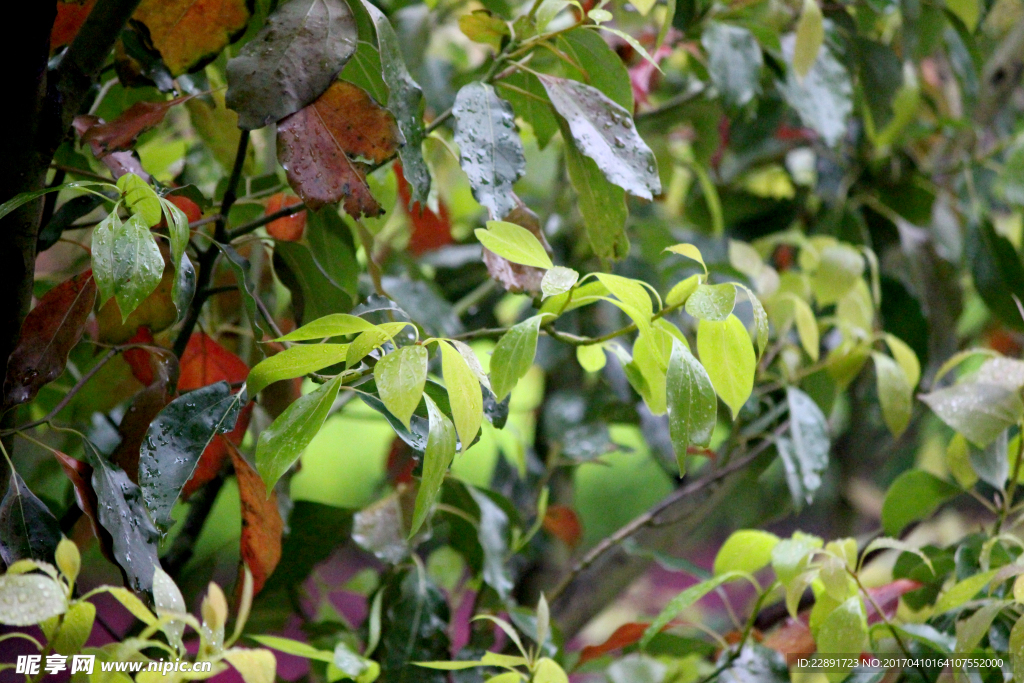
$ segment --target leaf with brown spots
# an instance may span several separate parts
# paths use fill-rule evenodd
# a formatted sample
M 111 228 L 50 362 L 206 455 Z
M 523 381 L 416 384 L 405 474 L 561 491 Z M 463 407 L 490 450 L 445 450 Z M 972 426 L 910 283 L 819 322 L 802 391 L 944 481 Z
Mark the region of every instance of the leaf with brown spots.
M 246 28 L 251 15 L 245 0 L 143 0 L 132 18 L 144 25 L 148 31 L 151 42 L 158 51 L 172 75 L 178 76 L 214 58 Z
M 88 16 L 95 4 L 95 0 L 58 0 L 57 5 L 57 13 L 51 30 L 50 45 L 51 52 L 71 43 Z
M 284 524 L 279 512 L 276 493 L 266 496 L 266 488 L 259 474 L 252 468 L 234 445 L 227 441 L 227 449 L 231 456 L 238 482 L 241 505 L 242 528 L 240 546 L 242 560 L 249 568 L 253 575 L 254 593 L 258 594 L 281 559 L 283 530 Z
M 101 122 L 89 127 L 82 136 L 83 141 L 89 144 L 96 158 L 101 159 L 111 152 L 127 150 L 131 148 L 139 136 L 162 122 L 170 108 L 191 99 L 192 95 L 165 101 L 141 101 L 132 105 L 112 122 Z
M 58 378 L 64 371 L 69 353 L 81 338 L 96 298 L 97 286 L 89 270 L 52 288 L 24 320 L 18 345 L 9 359 L 4 389 L 4 403 L 6 407 L 20 404 L 33 399 L 42 386 Z
M 344 200 L 345 211 L 354 217 L 379 215 L 382 211 L 365 182 L 365 160 L 379 164 L 392 157 L 397 150 L 399 138 L 398 130 L 392 115 L 372 99 L 365 91 L 345 81 L 336 81 L 318 100 L 278 123 L 278 157 L 287 174 L 290 185 L 312 210 Z

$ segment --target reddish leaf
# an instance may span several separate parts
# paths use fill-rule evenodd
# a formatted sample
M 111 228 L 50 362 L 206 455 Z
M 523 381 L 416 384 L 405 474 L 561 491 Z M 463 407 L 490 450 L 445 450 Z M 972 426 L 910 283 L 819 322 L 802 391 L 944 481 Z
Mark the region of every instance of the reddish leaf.
M 226 349 L 204 333 L 200 332 L 192 335 L 180 360 L 180 377 L 177 389 L 182 393 L 203 387 L 224 380 L 230 384 L 236 384 L 245 380 L 250 369 L 240 358 Z
M 93 153 L 111 172 L 115 179 L 130 172 L 137 175 L 147 182 L 151 179 L 142 167 L 140 161 L 132 151 L 120 151 L 101 154 L 96 146 L 90 145 Z M 76 116 L 72 125 L 76 132 L 84 141 L 85 137 L 93 128 L 105 125 L 103 119 L 89 114 Z
M 93 468 L 87 463 L 73 458 L 62 452 L 54 450 L 53 454 L 72 484 L 76 503 L 89 520 L 93 533 L 101 542 L 101 547 L 105 555 L 113 561 L 112 556 L 109 552 L 109 544 L 104 540 L 110 538 L 109 533 L 99 525 L 97 516 L 98 504 L 98 499 L 91 483 Z
M 191 199 L 182 195 L 169 194 L 165 197 L 169 202 L 173 204 L 184 213 L 190 223 L 200 220 L 203 214 L 202 209 Z
M 542 526 L 550 533 L 573 548 L 582 540 L 582 526 L 576 514 L 571 508 L 560 505 L 549 505 Z
M 193 97 L 190 95 L 167 101 L 153 102 L 143 101 L 133 104 L 116 119 L 108 123 L 100 122 L 88 128 L 82 135 L 83 141 L 89 144 L 96 158 L 100 159 L 113 152 L 127 150 L 131 148 L 139 136 L 162 122 L 170 108 Z
M 51 31 L 50 46 L 51 52 L 71 43 L 92 9 L 96 0 L 58 0 L 57 5 L 57 14 Z
M 142 348 L 132 348 L 123 352 L 122 356 L 129 366 L 134 377 L 145 386 L 152 384 L 155 376 L 154 369 L 152 365 L 154 353 Z M 154 344 L 154 339 L 151 330 L 147 327 L 140 327 L 134 336 L 127 340 L 129 344 Z
M 763 646 L 773 649 L 785 656 L 789 665 L 793 665 L 797 659 L 811 655 L 816 651 L 816 644 L 804 617 L 795 619 L 790 617 L 786 619 L 783 625 L 766 636 L 762 642 Z
M 284 524 L 278 509 L 276 493 L 272 492 L 269 499 L 266 494 L 266 487 L 260 476 L 248 463 L 235 446 L 229 444 L 227 448 L 232 460 L 238 482 L 241 505 L 242 528 L 241 535 L 241 558 L 253 574 L 254 592 L 258 594 L 276 567 L 281 557 L 283 528 Z
M 216 435 L 201 455 L 191 479 L 186 483 L 182 490 L 182 498 L 187 499 L 197 490 L 217 476 L 221 470 L 228 455 L 229 443 L 238 446 L 243 439 L 248 427 L 254 403 L 250 402 L 241 409 L 234 429 L 226 434 Z
M 392 442 L 388 455 L 386 467 L 386 475 L 388 483 L 394 486 L 414 483 L 413 474 L 416 464 L 413 449 L 400 438 L 396 437 Z
M 650 624 L 631 622 L 622 625 L 616 629 L 606 641 L 598 645 L 584 647 L 581 651 L 577 667 L 589 661 L 598 658 L 608 653 L 637 643 L 642 637 Z
M 383 212 L 366 185 L 364 165 L 349 156 L 368 159 L 375 163 L 381 163 L 393 156 L 398 148 L 398 130 L 392 115 L 360 88 L 344 81 L 337 81 L 313 103 L 280 121 L 278 125 L 278 157 L 287 174 L 290 185 L 312 210 L 316 210 L 325 205 L 344 200 L 344 209 L 353 217 L 378 215 Z
M 298 241 L 302 238 L 306 223 L 306 211 L 300 211 L 289 216 L 271 221 L 266 227 L 270 236 L 278 240 L 287 241 Z M 303 201 L 298 197 L 281 193 L 276 193 L 269 198 L 266 207 L 265 215 L 271 215 L 286 207 L 299 204 Z
M 88 317 L 94 305 L 97 289 L 90 270 L 66 281 L 47 292 L 25 319 L 18 345 L 10 357 L 4 388 L 4 402 L 7 407 L 30 401 L 42 386 L 54 380 L 64 372 L 69 353 L 82 337 Z
M 517 293 L 526 292 L 537 294 L 541 291 L 541 282 L 546 271 L 540 268 L 513 263 L 485 248 L 483 248 L 483 260 L 491 277 L 501 283 L 508 291 Z M 552 253 L 541 228 L 537 215 L 515 195 L 516 208 L 506 216 L 504 220 L 524 227 L 538 238 L 547 252 Z
M 650 91 L 656 86 L 656 79 L 659 74 L 658 70 L 650 60 L 644 59 L 638 64 L 628 70 L 634 100 L 638 107 L 642 104 L 648 104 Z M 656 50 L 652 57 L 655 62 L 659 62 L 672 54 L 673 49 L 670 45 L 671 41 L 668 41 Z
M 142 0 L 132 19 L 142 23 L 147 28 L 150 38 L 172 75 L 177 76 L 215 57 L 238 34 L 245 28 L 249 20 L 250 13 L 245 0 Z
M 420 203 L 411 204 L 411 187 L 404 176 L 401 164 L 396 161 L 394 168 L 396 173 L 398 194 L 412 224 L 412 230 L 407 250 L 418 256 L 426 252 L 438 249 L 454 242 L 451 235 L 451 223 L 448 208 L 442 199 L 438 200 L 438 214 Z

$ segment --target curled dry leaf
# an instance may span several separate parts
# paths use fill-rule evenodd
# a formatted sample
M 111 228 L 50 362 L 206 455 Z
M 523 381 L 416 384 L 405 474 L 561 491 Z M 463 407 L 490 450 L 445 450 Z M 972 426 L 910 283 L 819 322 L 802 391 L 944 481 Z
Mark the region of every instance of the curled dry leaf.
M 242 527 L 241 538 L 241 558 L 253 574 L 254 594 L 258 594 L 280 561 L 282 552 L 282 539 L 284 524 L 279 512 L 276 493 L 272 491 L 270 496 L 266 496 L 266 488 L 259 474 L 253 469 L 234 445 L 228 444 L 227 449 L 232 461 L 238 483 L 241 506 Z
M 336 81 L 321 97 L 306 107 L 282 120 L 278 126 L 278 158 L 285 169 L 291 186 L 312 210 L 316 210 L 327 204 L 343 201 L 346 212 L 355 217 L 380 215 L 382 211 L 365 182 L 365 165 L 356 159 L 364 159 L 379 164 L 393 156 L 398 148 L 398 130 L 391 114 L 375 102 L 364 90 L 344 81 Z
M 58 378 L 64 371 L 69 353 L 81 338 L 96 298 L 97 287 L 90 270 L 66 281 L 50 290 L 25 319 L 18 345 L 9 359 L 4 389 L 4 403 L 6 407 L 20 404 L 33 399 L 42 386 Z
M 483 248 L 483 259 L 491 277 L 501 283 L 508 291 L 518 293 L 527 292 L 535 295 L 541 292 L 541 284 L 546 270 L 539 268 L 513 263 L 485 248 Z M 536 236 L 550 255 L 551 249 L 541 229 L 538 217 L 518 196 L 513 195 L 516 207 L 506 216 L 504 220 L 524 227 Z
M 250 15 L 246 0 L 142 0 L 132 18 L 145 26 L 154 47 L 159 51 L 164 63 L 174 76 L 182 74 L 213 58 L 246 28 Z
M 98 121 L 82 133 L 82 140 L 89 145 L 98 160 L 110 153 L 130 149 L 140 135 L 161 123 L 171 107 L 189 100 L 194 96 L 190 95 L 171 100 L 155 102 L 144 101 L 133 104 L 112 122 Z

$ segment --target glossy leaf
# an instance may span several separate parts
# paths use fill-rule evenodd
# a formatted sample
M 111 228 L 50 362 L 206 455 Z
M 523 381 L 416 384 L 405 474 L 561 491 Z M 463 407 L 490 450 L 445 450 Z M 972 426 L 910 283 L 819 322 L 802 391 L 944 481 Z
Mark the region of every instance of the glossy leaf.
M 424 395 L 429 418 L 429 431 L 423 458 L 423 472 L 418 491 L 408 538 L 412 538 L 417 533 L 431 511 L 440 491 L 444 478 L 456 452 L 456 428 L 429 396 Z
M 250 276 L 250 262 L 239 254 L 236 250 L 228 245 L 222 245 L 221 249 L 228 265 L 232 271 L 240 291 L 244 316 L 252 332 L 254 340 L 261 341 L 271 336 L 265 327 L 266 323 L 258 309 L 256 302 L 258 292 Z M 257 343 L 256 347 L 260 348 Z
M 550 257 L 538 238 L 527 229 L 513 223 L 502 221 L 488 221 L 486 230 L 482 229 L 476 229 L 475 234 L 478 240 L 489 250 L 511 262 L 543 269 L 548 269 L 553 267 Z
M 62 537 L 58 521 L 44 503 L 32 493 L 18 473 L 11 471 L 9 478 L 7 491 L 0 503 L 0 558 L 8 566 L 19 560 L 27 559 L 54 562 L 54 553 Z
M 123 223 L 113 213 L 96 227 L 93 238 L 93 272 L 103 303 L 112 296 L 116 299 L 123 321 L 154 291 L 161 281 L 164 270 L 164 261 L 159 249 L 141 214 L 137 213 Z
M 578 196 L 578 206 L 584 220 L 584 229 L 595 255 L 602 258 L 618 260 L 624 258 L 629 252 L 629 239 L 625 232 L 625 223 L 628 216 L 624 190 L 608 180 L 595 161 L 584 154 L 572 139 L 567 124 L 560 122 L 565 142 L 565 163 L 570 180 Z
M 722 321 L 701 320 L 698 325 L 697 338 L 698 353 L 702 364 L 706 370 L 717 393 L 730 409 L 734 418 L 749 396 L 752 390 L 756 361 L 752 343 L 746 329 L 735 315 L 730 314 L 726 320 Z
M 290 0 L 281 5 L 272 13 L 263 27 L 227 65 L 228 90 L 226 96 L 227 105 L 239 113 L 239 127 L 251 130 L 276 122 L 304 108 L 324 93 L 355 51 L 357 38 L 356 23 L 348 6 L 343 0 Z
M 681 476 L 685 473 L 686 459 L 689 445 L 708 447 L 717 421 L 717 401 L 714 387 L 706 370 L 683 343 L 673 338 L 671 355 L 666 376 L 667 404 L 670 433 Z
M 10 626 L 24 627 L 33 626 L 46 620 L 64 614 L 67 608 L 67 601 L 61 586 L 52 577 L 31 573 L 0 575 L 0 623 Z
M 291 215 L 276 219 L 267 224 L 266 229 L 268 234 L 276 240 L 289 241 L 299 241 L 304 233 L 307 220 L 307 212 L 303 210 Z M 299 197 L 283 193 L 276 193 L 269 198 L 266 205 L 265 215 L 270 216 L 287 207 L 303 204 Z
M 491 360 L 490 382 L 492 390 L 499 401 L 503 400 L 532 366 L 537 344 L 540 326 L 543 316 L 539 315 L 530 318 L 510 328 L 500 340 L 494 350 Z
M 379 215 L 382 210 L 366 185 L 364 168 L 353 160 L 358 157 L 381 163 L 393 155 L 399 142 L 398 130 L 390 113 L 373 101 L 365 91 L 345 81 L 335 81 L 317 100 L 279 122 L 278 127 L 278 159 L 287 172 L 289 183 L 309 208 L 314 210 L 341 201 L 346 211 L 354 217 Z
M 636 196 L 647 199 L 662 192 L 654 156 L 636 130 L 630 113 L 595 88 L 574 81 L 543 75 L 541 81 L 555 109 L 565 120 L 575 144 L 582 153 L 593 160 L 609 181 Z
M 883 417 L 887 426 L 894 437 L 898 437 L 904 432 L 910 421 L 912 410 L 912 388 L 905 373 L 900 365 L 889 357 L 879 353 L 872 353 L 876 374 L 878 395 Z
M 142 0 L 132 18 L 146 26 L 150 39 L 173 76 L 177 76 L 204 62 L 212 60 L 231 41 L 234 36 L 246 28 L 250 14 L 245 0 Z
M 730 283 L 716 285 L 701 284 L 686 298 L 685 309 L 688 314 L 699 320 L 724 321 L 730 316 L 735 306 L 736 294 L 736 287 Z
M 560 266 L 554 266 L 545 273 L 541 283 L 541 289 L 544 299 L 567 292 L 575 286 L 579 278 L 579 273 L 573 269 Z
M 337 313 L 317 319 L 278 339 L 275 341 L 303 341 L 344 336 L 378 329 L 375 325 L 360 317 L 342 313 Z
M 265 486 L 259 474 L 253 469 L 234 445 L 229 445 L 228 449 L 238 484 L 241 504 L 241 518 L 242 526 L 240 544 L 241 558 L 252 574 L 254 594 L 259 594 L 281 559 L 284 524 L 279 511 L 277 496 L 274 492 L 267 496 Z
M 344 361 L 349 347 L 349 344 L 309 344 L 307 345 L 297 345 L 267 358 L 254 366 L 247 379 L 247 389 L 253 397 L 273 382 L 301 377 L 307 374 Z
M 559 122 L 550 105 L 545 89 L 535 75 L 523 72 L 516 72 L 496 83 L 497 87 L 501 88 L 502 96 L 512 103 L 516 114 L 531 126 L 541 149 L 545 148 L 550 140 L 559 129 Z
M 707 23 L 701 38 L 702 44 L 708 55 L 708 70 L 715 85 L 727 103 L 737 107 L 742 107 L 760 93 L 760 74 L 763 61 L 760 47 L 752 33 L 745 28 L 720 22 L 712 21 Z
M 279 479 L 296 461 L 321 428 L 329 413 L 337 396 L 341 383 L 339 376 L 295 401 L 268 427 L 261 432 L 256 449 L 256 468 L 266 485 L 268 496 Z
M 17 195 L 0 205 L 0 219 L 24 205 L 52 192 L 58 192 L 73 189 L 82 189 L 90 192 L 89 188 L 96 188 L 100 190 L 110 190 L 114 187 L 112 183 L 103 181 L 77 181 L 33 191 L 21 193 Z
M 611 46 L 598 32 L 580 26 L 559 36 L 557 45 L 582 71 L 565 64 L 566 75 L 595 87 L 629 112 L 634 110 L 634 100 L 629 73 L 623 61 Z
M 787 473 L 787 479 L 797 509 L 804 503 L 810 504 L 821 483 L 821 476 L 827 468 L 829 462 L 830 442 L 826 417 L 811 397 L 796 387 L 788 387 L 786 391 L 790 420 L 790 439 L 777 441 L 777 447 Z
M 479 432 L 483 413 L 483 396 L 479 374 L 469 364 L 462 351 L 446 341 L 439 342 L 442 360 L 442 371 L 452 410 L 453 421 L 464 453 L 470 446 Z
M 97 288 L 91 272 L 87 271 L 58 285 L 45 294 L 24 320 L 18 342 L 7 364 L 7 373 L 4 385 L 4 403 L 8 406 L 24 403 L 35 397 L 41 387 L 59 377 L 64 371 L 69 354 L 81 338 L 95 301 Z
M 427 374 L 428 354 L 426 346 L 412 345 L 400 348 L 381 357 L 374 366 L 374 376 L 380 398 L 388 409 L 393 414 L 408 428 L 411 417 L 422 397 Z
M 218 382 L 184 394 L 165 407 L 151 424 L 140 448 L 139 471 L 139 483 L 147 506 L 156 524 L 166 531 L 174 522 L 170 515 L 173 506 L 186 482 L 190 479 L 203 452 L 216 434 L 231 431 L 235 426 L 243 396 L 234 393 L 226 382 Z
M 178 380 L 178 391 L 187 392 L 219 382 L 226 382 L 230 384 L 238 384 L 245 380 L 249 372 L 248 366 L 237 356 L 206 334 L 199 331 L 191 336 L 180 361 L 180 376 Z
M 927 518 L 942 504 L 960 493 L 960 489 L 923 470 L 915 469 L 903 473 L 893 481 L 886 494 L 881 513 L 882 527 L 887 535 L 897 536 L 909 523 Z
M 853 110 L 853 89 L 849 73 L 827 47 L 823 47 L 810 70 L 802 80 L 794 71 L 789 73 L 784 83 L 778 85 L 787 102 L 796 110 L 804 124 L 816 131 L 829 146 L 836 146 L 847 130 L 847 119 Z M 782 40 L 783 53 L 792 61 L 795 49 L 795 39 L 788 37 Z
M 993 441 L 1002 431 L 1018 422 L 1024 414 L 1024 407 L 1018 389 L 1005 385 L 979 382 L 962 382 L 953 386 L 933 391 L 920 397 L 943 422 L 962 434 L 979 448 L 983 448 Z
M 487 208 L 494 219 L 502 219 L 516 208 L 511 186 L 525 173 L 525 159 L 521 140 L 516 130 L 511 105 L 496 94 L 492 86 L 477 81 L 461 87 L 451 108 L 456 121 L 455 140 L 459 147 L 461 167 L 468 177 L 475 197 L 480 204 Z

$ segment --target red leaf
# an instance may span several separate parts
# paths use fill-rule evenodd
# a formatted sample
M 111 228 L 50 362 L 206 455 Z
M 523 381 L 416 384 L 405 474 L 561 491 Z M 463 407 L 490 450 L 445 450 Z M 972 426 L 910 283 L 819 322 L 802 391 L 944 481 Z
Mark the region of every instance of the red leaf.
M 543 523 L 544 529 L 570 546 L 575 547 L 582 538 L 582 526 L 575 512 L 569 507 L 555 504 L 548 507 Z
M 776 650 L 785 656 L 789 665 L 794 664 L 797 659 L 811 655 L 816 651 L 816 645 L 814 639 L 804 618 L 795 619 L 791 617 L 786 619 L 783 625 L 766 636 L 762 642 L 763 646 Z
M 165 198 L 183 212 L 185 213 L 187 218 L 190 223 L 200 220 L 203 214 L 202 209 L 191 199 L 182 195 L 169 194 Z
M 129 366 L 134 377 L 144 386 L 148 386 L 153 383 L 154 377 L 153 358 L 154 354 L 144 348 L 132 348 L 123 352 L 123 358 Z M 143 326 L 138 329 L 135 335 L 128 339 L 129 344 L 154 344 L 154 338 L 151 331 L 148 327 Z
M 438 249 L 454 242 L 451 235 L 451 223 L 448 209 L 443 200 L 438 200 L 438 214 L 418 202 L 410 208 L 411 188 L 404 176 L 401 164 L 397 161 L 394 165 L 397 181 L 397 188 L 401 203 L 409 216 L 412 224 L 412 230 L 407 250 L 418 256 L 428 251 Z
M 616 650 L 635 644 L 641 639 L 649 624 L 631 622 L 622 625 L 616 629 L 606 641 L 598 645 L 584 647 L 581 651 L 578 666 Z
M 386 475 L 388 483 L 394 486 L 413 483 L 413 474 L 416 464 L 413 449 L 400 438 L 396 437 L 392 442 L 388 455 L 386 467 Z
M 97 512 L 98 508 L 98 499 L 91 483 L 93 468 L 87 463 L 73 458 L 62 452 L 54 450 L 53 454 L 72 484 L 76 503 L 89 520 L 94 535 L 100 540 L 104 555 L 113 562 L 113 558 L 109 550 L 110 535 L 98 522 Z
M 93 7 L 95 0 L 60 0 L 57 4 L 57 14 L 51 30 L 50 45 L 51 52 L 71 43 Z
M 69 353 L 82 337 L 88 317 L 94 305 L 97 289 L 90 270 L 66 281 L 47 292 L 25 319 L 18 345 L 9 359 L 4 389 L 4 402 L 7 407 L 26 402 L 35 397 L 41 387 L 59 377 L 64 371 Z
M 275 239 L 285 241 L 299 241 L 302 237 L 306 223 L 306 211 L 301 211 L 289 216 L 271 221 L 266 227 L 269 234 Z M 269 198 L 266 207 L 265 214 L 270 215 L 286 207 L 299 204 L 303 201 L 298 197 L 281 193 L 276 193 Z
M 239 357 L 226 349 L 204 333 L 200 332 L 192 335 L 180 360 L 180 376 L 178 384 L 179 392 L 185 392 L 200 388 L 219 381 L 224 381 L 234 384 L 244 381 L 248 375 L 249 368 Z
M 287 174 L 290 185 L 312 210 L 316 210 L 323 206 L 344 200 L 344 209 L 352 216 L 377 216 L 383 212 L 366 185 L 363 164 L 353 161 L 348 155 L 381 163 L 394 155 L 398 145 L 398 129 L 391 114 L 372 100 L 364 90 L 344 81 L 336 81 L 315 102 L 278 122 L 278 157 Z
M 655 79 L 659 74 L 651 60 L 643 59 L 640 63 L 628 70 L 634 101 L 638 107 L 642 104 L 648 104 L 650 91 L 655 84 Z M 673 49 L 670 44 L 671 40 L 660 46 L 652 56 L 653 61 L 658 62 L 672 54 Z
M 218 475 L 228 454 L 228 443 L 238 446 L 244 437 L 248 427 L 254 403 L 250 402 L 241 409 L 235 428 L 230 432 L 220 435 L 216 435 L 204 451 L 199 460 L 192 476 L 182 489 L 182 498 L 187 499 L 193 493 Z
M 117 119 L 108 123 L 100 122 L 88 128 L 82 135 L 83 141 L 89 144 L 96 158 L 101 159 L 112 152 L 128 150 L 132 147 L 139 136 L 162 122 L 170 108 L 191 99 L 192 95 L 171 100 L 154 102 L 146 101 L 137 102 L 124 111 Z
M 278 510 L 276 493 L 272 492 L 269 499 L 266 494 L 266 487 L 260 476 L 248 463 L 233 444 L 227 447 L 230 454 L 238 482 L 241 505 L 242 528 L 241 535 L 241 558 L 253 574 L 254 593 L 258 594 L 276 567 L 281 557 L 282 547 L 283 521 Z

